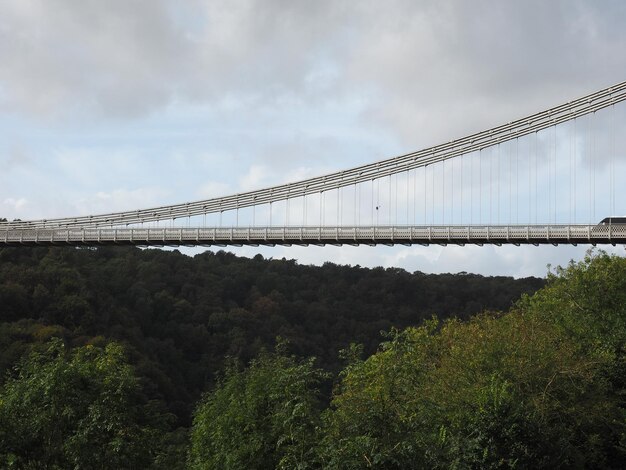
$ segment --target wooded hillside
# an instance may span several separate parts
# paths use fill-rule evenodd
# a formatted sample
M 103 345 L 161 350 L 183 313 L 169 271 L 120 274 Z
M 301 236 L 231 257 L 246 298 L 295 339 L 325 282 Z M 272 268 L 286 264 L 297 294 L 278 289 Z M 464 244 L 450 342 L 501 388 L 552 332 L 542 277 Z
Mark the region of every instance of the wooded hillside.
M 277 335 L 289 341 L 292 353 L 302 356 L 315 356 L 320 367 L 335 373 L 341 369 L 338 352 L 352 342 L 363 344 L 365 354 L 373 353 L 382 339 L 380 331 L 420 324 L 431 316 L 467 318 L 484 310 L 507 310 L 521 294 L 535 291 L 544 281 L 536 278 L 518 279 L 462 274 L 430 275 L 395 269 L 349 267 L 327 263 L 320 267 L 298 265 L 295 261 L 266 259 L 259 255 L 250 259 L 223 252 L 206 252 L 192 258 L 175 251 L 122 248 L 78 249 L 66 248 L 0 249 L 0 370 L 7 370 L 28 350 L 31 343 L 39 343 L 58 335 L 74 347 L 90 343 L 98 345 L 114 340 L 124 345 L 150 398 L 163 400 L 183 425 L 189 425 L 191 412 L 202 392 L 211 389 L 227 355 L 247 362 L 263 349 L 273 349 Z

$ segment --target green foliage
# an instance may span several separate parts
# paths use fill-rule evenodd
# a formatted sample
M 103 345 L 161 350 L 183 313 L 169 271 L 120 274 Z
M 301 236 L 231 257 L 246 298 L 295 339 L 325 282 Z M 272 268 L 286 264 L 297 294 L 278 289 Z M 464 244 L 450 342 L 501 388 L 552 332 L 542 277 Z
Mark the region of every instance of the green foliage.
M 239 370 L 234 363 L 228 367 L 224 377 L 213 392 L 207 395 L 197 408 L 191 435 L 190 467 L 201 469 L 302 469 L 313 468 L 316 460 L 315 446 L 320 407 L 317 388 L 327 375 L 313 366 L 313 359 L 300 361 L 280 353 L 262 353 L 246 370 Z
M 126 364 L 121 346 L 111 343 L 104 350 L 89 345 L 69 352 L 60 340 L 51 340 L 45 353 L 33 352 L 26 356 L 0 390 L 0 461 L 3 468 L 61 469 L 70 468 L 147 468 L 152 465 L 154 453 L 165 425 L 161 416 L 148 404 L 143 401 L 139 393 L 139 385 L 130 366 Z
M 265 259 L 260 255 L 251 260 L 223 252 L 205 252 L 192 258 L 175 251 L 104 247 L 96 249 L 45 248 L 0 248 L 0 346 L 0 373 L 33 344 L 40 342 L 32 333 L 32 324 L 63 329 L 63 338 L 73 345 L 82 346 L 96 336 L 123 343 L 150 398 L 165 401 L 170 411 L 178 416 L 178 426 L 189 426 L 194 405 L 203 392 L 214 385 L 216 374 L 224 368 L 224 356 L 236 357 L 246 364 L 263 349 L 271 349 L 278 334 L 288 339 L 299 357 L 316 356 L 322 368 L 336 373 L 342 368 L 336 352 L 353 342 L 362 343 L 366 356 L 375 352 L 380 340 L 379 331 L 419 324 L 434 313 L 443 318 L 453 315 L 465 318 L 486 308 L 507 309 L 523 292 L 532 292 L 544 283 L 539 278 L 519 279 L 470 275 L 429 275 L 396 269 L 368 269 L 328 263 L 321 267 L 299 265 L 293 260 Z
M 432 323 L 420 328 L 409 328 L 401 332 L 392 331 L 389 342 L 383 344 L 380 351 L 364 361 L 353 361 L 346 370 L 332 402 L 334 411 L 325 413 L 325 422 L 327 431 L 322 443 L 322 454 L 327 468 L 347 469 L 368 467 L 395 468 L 422 468 L 424 464 L 424 448 L 418 435 L 423 417 L 414 414 L 424 400 L 415 386 L 433 366 L 433 358 L 437 356 L 438 347 L 434 331 L 437 323 Z
M 329 263 L 318 269 L 283 260 L 246 260 L 224 253 L 207 253 L 194 258 L 151 250 L 0 250 L 0 357 L 0 368 L 6 370 L 24 353 L 22 364 L 6 377 L 0 391 L 0 466 L 18 468 L 180 468 L 321 469 L 622 468 L 626 457 L 626 259 L 599 252 L 550 273 L 546 288 L 525 296 L 506 313 L 493 313 L 510 307 L 512 298 L 539 287 L 540 281 L 444 275 L 439 277 L 396 270 L 349 268 Z M 286 354 L 280 341 L 276 353 L 262 352 L 275 341 L 276 333 L 288 338 L 294 351 L 302 357 L 319 355 L 325 370 L 340 371 L 336 350 L 345 363 L 326 411 L 320 397 L 329 377 L 312 362 Z M 195 396 L 212 386 L 194 412 L 193 429 L 170 431 L 145 398 L 164 399 L 183 421 Z M 109 337 L 123 341 L 145 385 L 141 389 L 119 346 L 107 344 Z M 81 347 L 70 352 L 59 341 L 47 343 L 55 335 Z M 220 379 L 213 378 L 223 368 L 225 355 L 232 357 Z M 378 331 L 388 331 L 381 345 Z M 440 320 L 425 320 L 438 311 Z
M 623 350 L 626 333 L 623 326 L 626 315 L 626 260 L 601 253 L 553 274 L 547 288 L 522 301 L 507 314 L 481 314 L 466 322 L 455 320 L 392 332 L 390 339 L 373 355 L 364 361 L 352 359 L 335 391 L 331 409 L 325 413 L 325 434 L 320 448 L 325 468 L 620 468 L 624 458 L 625 419 Z
M 590 251 L 582 262 L 576 263 L 572 262 L 565 268 L 558 267 L 548 278 L 548 286 L 522 304 L 529 310 L 539 312 L 549 317 L 570 335 L 578 339 L 590 353 L 615 353 L 626 343 L 626 258 L 609 255 L 601 250 L 595 254 Z
M 576 342 L 543 318 L 521 311 L 514 311 L 502 316 L 481 315 L 468 323 L 448 322 L 441 332 L 441 340 L 449 346 L 441 357 L 437 368 L 428 379 L 427 392 L 437 405 L 440 422 L 447 432 L 446 448 L 442 466 L 455 457 L 463 466 L 493 468 L 570 468 L 598 462 L 603 453 L 602 442 L 609 442 L 608 436 L 614 435 L 609 417 L 619 413 L 619 408 L 598 372 L 597 363 L 581 353 Z

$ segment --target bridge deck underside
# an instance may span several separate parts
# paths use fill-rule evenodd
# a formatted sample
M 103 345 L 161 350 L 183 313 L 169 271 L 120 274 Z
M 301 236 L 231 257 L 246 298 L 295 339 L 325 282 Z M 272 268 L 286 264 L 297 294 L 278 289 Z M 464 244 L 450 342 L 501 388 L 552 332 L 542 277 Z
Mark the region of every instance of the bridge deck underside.
M 607 225 L 573 225 L 449 226 L 400 226 L 330 227 L 238 227 L 186 228 L 150 228 L 64 229 L 12 230 L 0 231 L 0 246 L 45 246 L 62 245 L 85 246 L 112 245 L 171 246 L 312 245 L 333 245 L 420 244 L 424 245 L 437 244 L 441 245 L 490 244 L 496 245 L 511 244 L 517 245 L 526 244 L 626 244 L 626 224 Z

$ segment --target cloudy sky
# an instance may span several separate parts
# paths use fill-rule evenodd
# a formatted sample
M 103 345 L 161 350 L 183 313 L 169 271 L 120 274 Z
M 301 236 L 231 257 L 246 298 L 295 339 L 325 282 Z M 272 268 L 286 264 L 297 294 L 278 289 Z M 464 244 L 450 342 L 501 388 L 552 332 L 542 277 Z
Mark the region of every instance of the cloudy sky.
M 0 217 L 28 219 L 125 210 L 199 199 L 300 179 L 416 150 L 506 122 L 626 80 L 626 1 L 529 0 L 521 1 L 303 1 L 265 0 L 168 2 L 155 0 L 0 0 Z M 368 266 L 393 266 L 428 272 L 471 272 L 520 276 L 545 274 L 547 264 L 557 265 L 582 256 L 586 247 L 370 247 L 284 248 L 262 249 L 265 256 L 296 258 L 302 263 L 338 262 Z M 240 248 L 235 252 L 253 256 L 259 248 Z

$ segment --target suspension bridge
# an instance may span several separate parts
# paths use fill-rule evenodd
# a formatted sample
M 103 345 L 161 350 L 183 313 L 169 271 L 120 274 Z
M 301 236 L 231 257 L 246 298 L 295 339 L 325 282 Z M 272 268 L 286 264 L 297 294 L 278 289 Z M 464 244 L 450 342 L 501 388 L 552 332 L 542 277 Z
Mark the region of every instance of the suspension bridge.
M 274 245 L 481 244 L 626 244 L 626 212 L 622 175 L 626 175 L 626 122 L 623 103 L 626 99 L 626 81 L 611 87 L 499 126 L 423 150 L 308 179 L 226 196 L 166 206 L 104 214 L 22 221 L 0 221 L 0 246 L 75 245 L 132 245 L 151 246 L 204 245 L 209 246 Z

